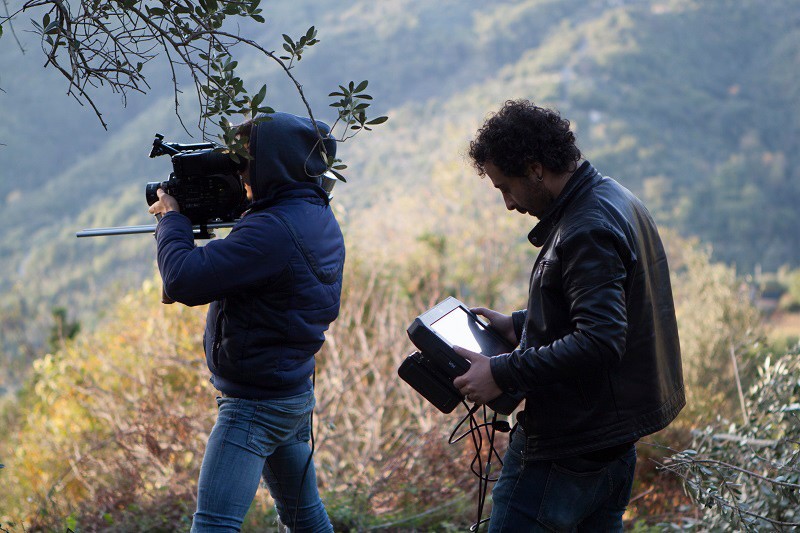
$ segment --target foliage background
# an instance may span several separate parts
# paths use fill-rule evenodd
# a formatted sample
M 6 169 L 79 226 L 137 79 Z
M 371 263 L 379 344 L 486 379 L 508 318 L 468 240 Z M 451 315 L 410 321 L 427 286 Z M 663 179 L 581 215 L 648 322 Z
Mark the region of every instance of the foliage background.
M 349 167 L 347 186 L 337 185 L 334 202 L 348 245 L 348 275 L 341 318 L 332 326 L 319 363 L 317 424 L 319 479 L 338 529 L 462 527 L 474 518 L 464 448 L 443 445 L 453 420 L 440 415 L 395 378 L 396 367 L 411 348 L 403 332 L 414 315 L 450 293 L 469 303 L 509 310 L 524 307 L 528 274 L 536 253 L 525 238 L 534 220 L 507 213 L 489 184 L 476 177 L 464 157 L 467 144 L 484 117 L 508 98 L 527 98 L 558 109 L 572 122 L 587 159 L 644 199 L 664 231 L 670 255 L 690 404 L 670 431 L 653 439 L 677 449 L 693 440 L 691 429 L 745 422 L 730 353 L 732 346 L 743 388 L 758 387 L 765 356 L 794 358 L 800 323 L 791 312 L 800 302 L 797 268 L 800 264 L 798 146 L 800 139 L 800 11 L 793 0 L 644 0 L 395 1 L 344 0 L 331 5 L 302 0 L 265 6 L 267 25 L 243 29 L 268 48 L 281 46 L 280 33 L 298 34 L 314 24 L 322 42 L 309 51 L 295 71 L 320 118 L 332 122 L 325 95 L 342 79 L 370 79 L 370 92 L 391 120 L 369 135 L 339 146 Z M 15 34 L 28 52 L 21 54 L 7 29 L 0 43 L 0 225 L 0 327 L 2 410 L 0 525 L 43 529 L 134 530 L 180 528 L 191 515 L 196 474 L 215 405 L 200 351 L 203 310 L 158 305 L 152 241 L 146 237 L 76 240 L 73 232 L 84 227 L 149 223 L 143 196 L 144 183 L 165 177 L 169 163 L 145 157 L 156 130 L 171 140 L 189 140 L 175 117 L 166 65 L 150 64 L 154 90 L 146 97 L 131 96 L 123 109 L 115 95 L 96 93 L 110 127 L 107 133 L 88 111 L 64 96 L 64 84 L 36 60 L 37 43 L 18 25 Z M 676 482 L 658 474 L 649 460 L 665 453 L 640 445 L 639 477 L 628 519 L 647 524 L 684 520 L 715 523 L 692 506 Z M 254 56 L 240 59 L 239 74 L 255 86 L 267 82 L 269 106 L 302 114 L 297 94 L 277 70 Z M 53 338 L 54 306 L 66 309 L 65 320 L 82 324 L 75 340 Z M 258 497 L 247 523 L 254 531 L 274 527 L 266 495 Z M 446 494 L 444 508 L 428 508 L 431 494 Z M 796 390 L 784 386 L 784 405 L 798 401 Z M 181 106 L 191 116 L 191 101 Z

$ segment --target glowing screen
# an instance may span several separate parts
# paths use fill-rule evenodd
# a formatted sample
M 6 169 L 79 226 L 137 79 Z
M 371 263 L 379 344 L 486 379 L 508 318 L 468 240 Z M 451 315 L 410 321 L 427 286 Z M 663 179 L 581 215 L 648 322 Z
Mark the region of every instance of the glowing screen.
M 457 307 L 431 324 L 432 329 L 442 337 L 451 345 L 455 345 L 489 356 L 509 352 L 508 348 L 492 334 L 488 332 L 486 327 L 472 317 L 462 307 Z

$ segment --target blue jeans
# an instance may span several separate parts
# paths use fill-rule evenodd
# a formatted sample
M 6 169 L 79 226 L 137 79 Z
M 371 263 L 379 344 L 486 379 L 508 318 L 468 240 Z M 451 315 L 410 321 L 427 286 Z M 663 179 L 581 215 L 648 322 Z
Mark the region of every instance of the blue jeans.
M 578 531 L 619 532 L 623 530 L 622 518 L 631 494 L 637 453 L 634 446 L 617 459 L 607 462 L 598 462 L 576 457 L 552 460 L 534 461 L 523 461 L 525 434 L 518 425 L 514 431 L 506 453 L 500 477 L 492 492 L 493 506 L 489 528 L 489 532 L 543 532 L 547 531 L 568 532 Z
M 274 499 L 281 523 L 289 527 L 294 527 L 296 516 L 296 531 L 333 531 L 319 496 L 313 460 L 309 464 L 303 480 L 303 474 L 310 456 L 310 416 L 315 403 L 313 390 L 297 396 L 264 400 L 252 400 L 224 397 L 217 397 L 219 410 L 217 420 L 209 437 L 199 477 L 197 507 L 191 531 L 197 533 L 226 531 L 239 531 L 257 490 L 260 478 L 264 479 Z

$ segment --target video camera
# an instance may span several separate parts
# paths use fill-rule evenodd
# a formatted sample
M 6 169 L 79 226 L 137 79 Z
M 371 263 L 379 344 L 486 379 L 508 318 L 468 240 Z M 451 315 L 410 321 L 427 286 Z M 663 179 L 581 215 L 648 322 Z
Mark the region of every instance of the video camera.
M 153 158 L 163 155 L 171 156 L 173 171 L 167 180 L 158 182 L 147 182 L 145 189 L 145 195 L 148 206 L 158 201 L 157 191 L 159 187 L 177 200 L 180 212 L 191 220 L 195 239 L 209 239 L 215 237 L 211 230 L 232 227 L 248 206 L 246 194 L 239 172 L 244 169 L 245 161 L 237 163 L 217 145 L 212 143 L 185 144 L 164 142 L 163 135 L 156 133 L 149 156 Z M 155 232 L 156 224 L 119 227 L 86 229 L 76 233 L 77 238 L 88 237 L 151 233 Z M 317 178 L 317 183 L 332 200 L 332 189 L 339 179 L 332 172 L 327 172 Z
M 230 222 L 239 217 L 246 208 L 248 202 L 239 172 L 245 169 L 246 159 L 237 164 L 227 153 L 221 152 L 217 146 L 211 143 L 185 144 L 163 142 L 163 135 L 156 134 L 149 157 L 153 158 L 163 155 L 171 155 L 173 171 L 165 182 L 147 182 L 145 193 L 148 205 L 155 203 L 158 199 L 156 191 L 160 188 L 177 200 L 181 213 L 188 217 L 193 224 L 205 224 L 209 222 Z
M 245 162 L 237 163 L 226 153 L 221 151 L 219 146 L 212 143 L 185 144 L 165 142 L 163 135 L 156 133 L 149 156 L 153 158 L 163 155 L 171 156 L 173 171 L 167 180 L 147 183 L 145 189 L 145 198 L 149 206 L 158 200 L 157 191 L 159 187 L 177 200 L 181 213 L 191 219 L 195 239 L 208 239 L 214 236 L 209 230 L 233 226 L 248 205 L 246 194 L 239 172 L 244 169 Z M 155 232 L 155 225 L 87 229 L 77 233 L 76 237 L 87 237 L 147 233 Z

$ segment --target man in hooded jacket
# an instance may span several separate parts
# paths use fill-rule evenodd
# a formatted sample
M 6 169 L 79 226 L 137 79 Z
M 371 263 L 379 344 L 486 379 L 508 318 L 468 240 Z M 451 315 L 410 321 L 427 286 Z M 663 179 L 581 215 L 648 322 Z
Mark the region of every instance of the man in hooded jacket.
M 204 337 L 204 346 L 212 383 L 220 392 L 218 417 L 209 438 L 199 477 L 197 507 L 191 531 L 239 531 L 262 476 L 275 500 L 280 520 L 296 531 L 332 531 L 316 486 L 315 470 L 308 443 L 311 429 L 310 418 L 315 402 L 311 378 L 327 327 L 338 316 L 345 251 L 343 237 L 319 178 L 327 167 L 320 153 L 321 135 L 327 155 L 335 155 L 336 146 L 326 125 L 318 121 L 319 135 L 310 119 L 276 112 L 265 121 L 248 124 L 249 151 L 254 158 L 242 175 L 251 205 L 227 237 L 195 248 L 190 219 L 180 214 L 176 200 L 159 189 L 159 200 L 149 212 L 163 215 L 157 227 L 158 263 L 167 297 L 190 306 L 210 303 Z

